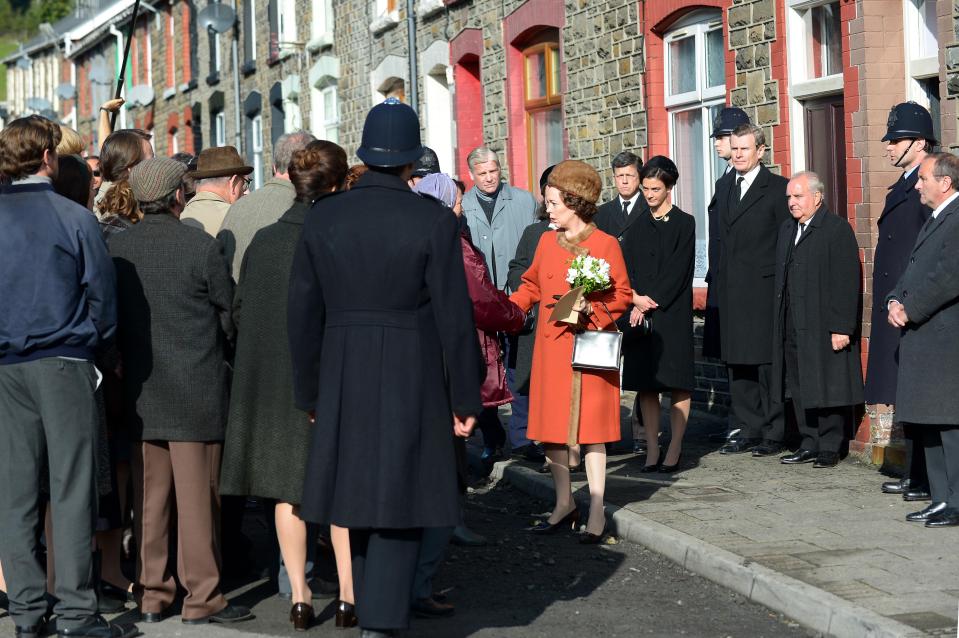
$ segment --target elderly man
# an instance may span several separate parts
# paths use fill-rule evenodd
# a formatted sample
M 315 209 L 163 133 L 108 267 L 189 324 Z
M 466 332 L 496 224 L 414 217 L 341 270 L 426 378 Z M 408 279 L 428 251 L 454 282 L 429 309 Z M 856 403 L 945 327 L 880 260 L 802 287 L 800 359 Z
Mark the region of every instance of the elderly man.
M 887 322 L 885 298 L 904 271 L 917 236 L 931 213 L 931 209 L 922 203 L 916 187 L 918 180 L 918 168 L 936 143 L 931 114 L 923 107 L 911 101 L 893 106 L 887 121 L 887 131 L 882 140 L 887 143 L 886 150 L 891 164 L 902 171 L 898 179 L 889 189 L 882 212 L 877 222 L 878 230 L 873 262 L 872 287 L 873 307 L 871 317 L 868 358 L 866 374 L 865 399 L 867 404 L 895 405 L 896 401 L 900 330 Z M 900 421 L 903 431 L 905 458 L 904 476 L 901 480 L 883 482 L 881 489 L 884 493 L 901 494 L 905 501 L 930 500 L 923 447 L 919 438 L 922 431 Z
M 239 200 L 248 191 L 250 179 L 245 176 L 253 172 L 253 167 L 245 165 L 234 146 L 203 149 L 198 156 L 196 169 L 185 174 L 195 182 L 195 195 L 185 207 L 180 215 L 181 223 L 200 228 L 212 236 L 216 236 L 220 230 L 230 206 Z
M 802 441 L 798 452 L 781 457 L 782 464 L 799 464 L 813 462 L 816 469 L 837 466 L 846 425 L 852 417 L 852 406 L 863 402 L 863 389 L 858 332 L 860 324 L 860 268 L 858 247 L 854 232 L 846 220 L 830 212 L 823 201 L 824 186 L 817 174 L 808 171 L 796 174 L 787 184 L 787 202 L 792 219 L 781 224 L 777 243 L 773 345 L 773 397 L 781 402 L 785 396 L 791 399 Z
M 273 148 L 273 177 L 265 182 L 262 187 L 236 201 L 230 206 L 217 237 L 224 246 L 226 256 L 232 264 L 232 275 L 238 280 L 243 257 L 255 233 L 260 229 L 277 221 L 293 204 L 295 197 L 295 190 L 289 178 L 289 166 L 294 152 L 305 148 L 308 144 L 316 139 L 311 133 L 304 131 L 297 131 L 279 136 Z
M 0 333 L 0 484 L 0 561 L 5 572 L 10 612 L 17 636 L 32 637 L 42 634 L 47 614 L 46 576 L 38 558 L 37 530 L 43 527 L 38 511 L 41 476 L 48 475 L 54 534 L 49 540 L 55 547 L 57 625 L 60 635 L 114 638 L 136 635 L 136 627 L 112 625 L 98 615 L 91 548 L 97 509 L 96 471 L 98 420 L 94 394 L 100 377 L 93 363 L 95 351 L 112 338 L 116 324 L 115 276 L 95 218 L 88 210 L 55 193 L 51 184 L 58 172 L 57 146 L 61 136 L 59 126 L 37 115 L 15 120 L 0 131 L 0 172 L 13 180 L 0 197 Z
M 632 152 L 622 151 L 612 159 L 611 165 L 618 196 L 599 206 L 593 221 L 600 230 L 615 237 L 621 241 L 633 221 L 639 217 L 639 213 L 649 208 L 642 194 L 639 173 L 643 164 L 642 160 Z
M 896 411 L 899 420 L 921 431 L 932 501 L 929 506 L 906 517 L 910 521 L 923 521 L 927 527 L 959 526 L 959 392 L 959 340 L 956 336 L 959 325 L 959 222 L 959 158 L 946 152 L 929 155 L 920 165 L 917 186 L 922 203 L 933 209 L 930 219 L 920 231 L 903 275 L 887 297 L 888 323 L 901 330 Z
M 503 290 L 508 288 L 509 261 L 513 258 L 525 228 L 536 221 L 536 201 L 529 192 L 511 186 L 502 180 L 500 164 L 497 154 L 489 148 L 479 147 L 470 152 L 466 160 L 475 185 L 462 198 L 463 216 L 467 222 L 473 242 L 483 254 L 495 285 Z M 514 398 L 509 426 L 509 439 L 513 450 L 531 460 L 541 460 L 546 458 L 532 446 L 526 435 L 528 397 L 519 393 L 515 383 L 515 365 L 516 338 L 507 338 L 505 342 L 505 358 L 507 365 L 507 381 Z M 483 460 L 492 461 L 497 457 L 506 437 L 495 410 L 485 410 L 478 422 L 484 438 Z
M 168 569 L 171 518 L 175 510 L 178 542 L 178 579 L 187 592 L 181 611 L 183 623 L 233 622 L 253 617 L 249 609 L 228 604 L 220 590 L 220 561 L 217 531 L 219 516 L 218 476 L 228 405 L 228 371 L 225 348 L 234 335 L 231 313 L 233 285 L 220 244 L 213 237 L 178 221 L 184 206 L 182 180 L 186 167 L 171 158 L 145 160 L 132 169 L 129 181 L 144 218 L 139 224 L 113 238 L 109 247 L 117 268 L 119 347 L 124 364 L 122 403 L 125 422 L 131 427 L 135 519 L 139 553 L 135 592 L 144 622 L 159 622 L 168 614 L 177 594 L 177 582 Z
M 723 454 L 753 452 L 753 456 L 771 456 L 781 453 L 785 430 L 782 404 L 770 395 L 772 368 L 772 326 L 768 315 L 773 307 L 777 236 L 780 225 L 789 218 L 785 195 L 786 179 L 769 171 L 760 161 L 766 150 L 764 129 L 751 124 L 743 124 L 730 134 L 731 161 L 736 173 L 726 196 L 718 198 L 716 203 L 722 248 L 711 286 L 716 286 L 720 320 L 721 355 L 727 367 L 733 417 L 740 429 L 739 434 L 720 449 Z

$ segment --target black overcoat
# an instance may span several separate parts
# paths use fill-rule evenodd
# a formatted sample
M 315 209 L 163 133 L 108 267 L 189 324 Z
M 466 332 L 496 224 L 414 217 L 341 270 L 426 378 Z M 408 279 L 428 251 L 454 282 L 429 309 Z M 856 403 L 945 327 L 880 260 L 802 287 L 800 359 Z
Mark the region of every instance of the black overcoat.
M 133 440 L 189 441 L 223 441 L 228 409 L 229 391 L 228 354 L 234 334 L 232 317 L 233 281 L 220 243 L 200 229 L 186 225 L 170 214 L 151 214 L 129 229 L 112 237 L 108 246 L 116 267 L 118 292 L 118 347 L 123 360 L 122 397 L 124 422 L 130 427 Z
M 897 387 L 896 416 L 900 422 L 937 425 L 959 425 L 959 312 L 959 202 L 958 198 L 926 224 L 920 232 L 905 271 L 886 299 L 895 298 L 902 302 L 909 320 L 900 339 L 900 363 Z
M 535 252 L 541 237 L 549 228 L 549 219 L 537 222 L 527 227 L 523 232 L 514 257 L 509 263 L 508 282 L 510 290 L 518 290 L 522 282 L 521 278 L 532 263 Z M 515 366 L 514 376 L 515 386 L 521 393 L 528 394 L 531 374 L 536 323 L 535 319 L 529 332 L 518 335 L 515 339 L 516 346 L 515 357 L 510 363 Z M 539 303 L 532 308 L 534 316 L 539 310 Z
M 874 254 L 871 321 L 865 391 L 865 401 L 869 404 L 896 404 L 896 388 L 899 359 L 899 340 L 901 331 L 888 323 L 885 299 L 906 268 L 910 254 L 922 226 L 931 214 L 931 210 L 920 202 L 919 193 L 914 189 L 918 179 L 918 168 L 907 177 L 903 176 L 891 187 L 887 195 L 884 208 L 878 221 L 877 242 Z
M 796 333 L 798 360 L 798 377 L 803 408 L 810 409 L 855 405 L 863 402 L 863 385 L 860 353 L 861 293 L 862 280 L 858 246 L 854 232 L 846 220 L 832 213 L 823 204 L 809 223 L 798 244 L 794 244 L 798 224 L 792 218 L 781 225 L 778 236 L 775 284 L 775 312 L 773 322 L 773 375 L 772 396 L 784 400 L 784 362 L 785 298 L 787 285 Z M 832 349 L 831 333 L 850 335 L 850 346 L 837 352 Z
M 717 198 L 722 248 L 715 280 L 720 311 L 721 354 L 726 364 L 757 365 L 770 363 L 772 359 L 772 325 L 769 319 L 773 306 L 776 259 L 776 242 L 780 225 L 790 217 L 787 207 L 785 191 L 788 180 L 772 173 L 764 166 L 760 166 L 758 174 L 738 205 L 731 205 L 735 188 L 731 187 L 725 200 Z
M 306 413 L 294 406 L 292 365 L 287 328 L 287 298 L 292 262 L 309 205 L 297 201 L 277 222 L 257 231 L 244 254 L 233 304 L 233 316 L 238 331 L 228 426 L 223 454 L 220 488 L 222 494 L 249 495 L 300 504 L 312 428 Z
M 291 273 L 288 320 L 296 406 L 316 413 L 300 513 L 305 520 L 354 528 L 409 528 L 451 526 L 461 520 L 452 435 L 452 413 L 477 416 L 482 409 L 480 389 L 485 374 L 466 283 L 457 217 L 436 200 L 416 195 L 400 177 L 369 171 L 350 190 L 317 200 L 306 219 Z
M 596 224 L 598 229 L 616 238 L 622 243 L 626 232 L 635 222 L 638 217 L 637 213 L 649 212 L 649 207 L 640 191 L 629 215 L 623 215 L 621 202 L 618 196 L 609 201 L 602 204 L 597 208 L 597 212 L 592 221 Z
M 660 305 L 649 315 L 651 330 L 648 335 L 625 323 L 623 345 L 624 358 L 622 384 L 623 389 L 651 392 L 665 391 L 670 389 L 693 390 L 695 385 L 692 321 L 692 285 L 695 263 L 695 219 L 675 206 L 664 220 L 656 221 L 646 209 L 628 230 L 622 244 L 623 253 L 632 288 L 640 295 L 647 295 Z
M 702 356 L 716 358 L 721 358 L 720 331 L 719 324 L 718 285 L 712 284 L 718 271 L 721 252 L 720 212 L 716 202 L 723 201 L 728 201 L 730 189 L 733 183 L 735 171 L 730 170 L 715 181 L 714 192 L 707 209 L 708 231 L 708 269 L 705 279 L 707 286 L 707 293 L 704 314 L 704 322 L 702 348 Z

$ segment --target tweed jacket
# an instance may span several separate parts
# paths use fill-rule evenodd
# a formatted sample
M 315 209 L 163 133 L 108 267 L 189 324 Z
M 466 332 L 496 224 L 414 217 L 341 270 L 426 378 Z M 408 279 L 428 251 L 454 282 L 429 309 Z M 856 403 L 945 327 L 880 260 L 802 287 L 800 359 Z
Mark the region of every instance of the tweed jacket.
M 529 192 L 503 183 L 497 198 L 491 223 L 488 219 L 479 202 L 475 185 L 462 198 L 463 216 L 466 218 L 474 245 L 478 247 L 483 254 L 495 285 L 501 289 L 507 288 L 509 262 L 514 256 L 524 230 L 536 221 L 536 201 Z
M 180 217 L 182 223 L 202 229 L 210 235 L 215 237 L 220 230 L 230 205 L 217 194 L 207 191 L 198 191 L 192 200 L 187 204 Z
M 181 223 L 171 214 L 151 214 L 129 229 L 112 237 L 109 247 L 117 271 L 118 293 L 118 344 L 123 361 L 123 413 L 134 440 L 187 441 L 219 441 L 223 439 L 227 416 L 229 380 L 227 358 L 234 331 L 232 317 L 233 283 L 219 242 L 197 229 Z
M 226 256 L 232 267 L 232 275 L 238 280 L 244 254 L 257 231 L 277 221 L 293 205 L 295 198 L 295 189 L 289 180 L 273 177 L 265 182 L 261 188 L 240 198 L 230 206 L 217 237 L 223 245 Z

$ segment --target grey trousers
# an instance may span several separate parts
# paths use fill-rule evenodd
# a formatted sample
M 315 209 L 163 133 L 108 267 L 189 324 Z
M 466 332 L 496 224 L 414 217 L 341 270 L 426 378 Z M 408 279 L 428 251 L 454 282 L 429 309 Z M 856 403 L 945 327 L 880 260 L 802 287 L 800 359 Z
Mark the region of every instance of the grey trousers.
M 7 584 L 10 613 L 17 627 L 36 626 L 47 610 L 45 570 L 38 560 L 38 533 L 43 523 L 39 516 L 40 476 L 45 467 L 49 466 L 50 492 L 55 558 L 58 629 L 72 629 L 97 611 L 96 593 L 93 588 L 92 543 L 97 514 L 96 466 L 98 419 L 94 397 L 96 373 L 92 362 L 69 359 L 49 358 L 23 363 L 0 365 L 0 534 L 0 559 Z

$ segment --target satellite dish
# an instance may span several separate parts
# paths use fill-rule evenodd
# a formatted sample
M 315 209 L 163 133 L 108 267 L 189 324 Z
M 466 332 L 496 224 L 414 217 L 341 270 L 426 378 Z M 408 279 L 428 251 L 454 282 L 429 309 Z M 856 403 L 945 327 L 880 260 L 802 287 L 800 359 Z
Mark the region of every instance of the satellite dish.
M 127 101 L 133 105 L 146 106 L 154 102 L 155 94 L 153 87 L 147 84 L 139 84 L 141 85 L 136 85 L 127 91 Z
M 88 77 L 90 82 L 108 85 L 112 83 L 112 75 L 107 66 L 105 60 L 101 57 L 94 58 L 92 62 Z
M 62 100 L 68 100 L 72 99 L 76 97 L 76 88 L 72 84 L 68 83 L 62 83 L 57 87 L 56 92 L 57 96 Z
M 197 15 L 198 25 L 204 29 L 210 29 L 217 33 L 223 33 L 232 27 L 236 20 L 236 15 L 233 9 L 227 5 L 217 2 L 213 2 L 206 7 Z
M 32 60 L 25 56 L 24 56 L 17 59 L 16 63 L 16 67 L 20 69 L 25 70 L 30 69 L 32 65 Z
M 52 107 L 50 101 L 44 98 L 36 97 L 31 97 L 26 100 L 25 104 L 27 108 L 38 112 L 51 109 Z

